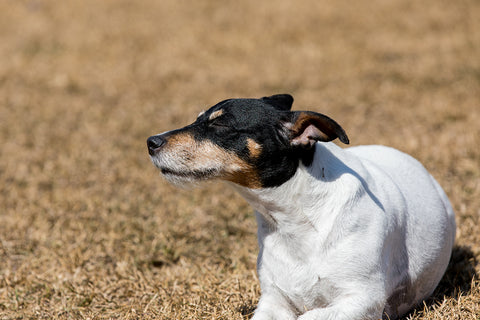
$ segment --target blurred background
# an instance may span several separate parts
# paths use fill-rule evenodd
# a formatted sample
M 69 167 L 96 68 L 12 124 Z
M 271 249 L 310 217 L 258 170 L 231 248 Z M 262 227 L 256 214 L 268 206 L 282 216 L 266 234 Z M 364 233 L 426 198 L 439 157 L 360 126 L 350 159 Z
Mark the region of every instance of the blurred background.
M 480 2 L 475 0 L 292 1 L 145 0 L 65 1 L 5 0 L 0 2 L 0 319 L 249 319 L 260 295 L 255 270 L 257 250 L 255 220 L 247 203 L 219 182 L 192 190 L 178 190 L 164 182 L 150 162 L 145 141 L 148 136 L 192 123 L 198 113 L 221 100 L 234 97 L 258 97 L 287 92 L 295 97 L 294 109 L 324 112 L 342 125 L 353 144 L 385 144 L 407 152 L 421 161 L 447 191 L 457 215 L 457 243 L 447 274 L 432 299 L 412 312 L 407 319 L 480 319 L 480 285 L 478 280 L 480 241 Z

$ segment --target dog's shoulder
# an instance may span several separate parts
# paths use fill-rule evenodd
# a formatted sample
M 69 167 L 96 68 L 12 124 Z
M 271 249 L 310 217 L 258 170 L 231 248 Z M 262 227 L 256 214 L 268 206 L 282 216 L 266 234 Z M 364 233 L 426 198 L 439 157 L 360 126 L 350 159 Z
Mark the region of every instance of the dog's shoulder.
M 413 157 L 399 150 L 389 147 L 377 145 L 371 145 L 367 146 L 360 146 L 343 149 L 348 153 L 359 159 L 367 170 L 372 171 L 378 169 L 387 174 L 399 185 L 411 190 L 417 190 L 419 185 L 425 184 L 431 187 L 433 178 L 424 166 L 417 160 Z
M 349 153 L 361 159 L 364 159 L 369 161 L 380 165 L 387 166 L 397 167 L 399 165 L 419 167 L 424 168 L 416 159 L 409 155 L 397 149 L 390 147 L 379 145 L 363 145 L 348 148 L 344 148 L 345 152 Z

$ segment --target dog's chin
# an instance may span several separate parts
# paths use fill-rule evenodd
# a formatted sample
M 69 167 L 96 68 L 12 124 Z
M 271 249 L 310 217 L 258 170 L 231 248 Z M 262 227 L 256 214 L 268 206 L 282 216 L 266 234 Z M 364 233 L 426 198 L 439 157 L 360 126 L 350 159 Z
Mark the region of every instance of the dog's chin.
M 168 182 L 177 187 L 184 189 L 188 189 L 192 188 L 197 187 L 202 183 L 206 182 L 212 179 L 216 178 L 218 172 L 214 169 L 210 169 L 190 171 L 175 171 L 170 169 L 164 168 L 160 168 L 162 175 Z
M 192 179 L 190 179 L 183 177 L 176 176 L 168 174 L 162 174 L 162 175 L 169 183 L 178 188 L 185 189 L 192 189 L 199 186 L 199 181 Z

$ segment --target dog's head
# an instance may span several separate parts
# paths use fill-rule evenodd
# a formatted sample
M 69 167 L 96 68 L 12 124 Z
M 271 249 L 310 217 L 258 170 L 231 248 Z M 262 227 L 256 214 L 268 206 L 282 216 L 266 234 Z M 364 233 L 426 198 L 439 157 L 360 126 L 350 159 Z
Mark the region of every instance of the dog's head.
M 338 138 L 344 143 L 349 143 L 346 133 L 335 121 L 322 114 L 306 111 L 290 111 L 294 98 L 286 93 L 258 99 L 231 99 L 220 102 L 198 116 L 195 122 L 183 128 L 149 137 L 147 141 L 148 151 L 153 162 L 170 182 L 183 184 L 216 178 L 227 180 L 249 188 L 263 188 L 279 186 L 293 176 L 300 162 L 309 165 L 313 157 L 315 142 L 320 141 L 330 141 Z

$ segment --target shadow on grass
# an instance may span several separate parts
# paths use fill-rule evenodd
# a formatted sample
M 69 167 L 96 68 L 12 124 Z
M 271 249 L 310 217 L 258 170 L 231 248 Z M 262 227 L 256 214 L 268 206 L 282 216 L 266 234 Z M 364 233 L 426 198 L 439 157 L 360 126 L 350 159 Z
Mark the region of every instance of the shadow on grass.
M 430 308 L 442 301 L 445 298 L 452 298 L 457 299 L 460 294 L 465 295 L 469 294 L 471 290 L 472 280 L 478 276 L 475 269 L 477 262 L 476 258 L 470 248 L 466 246 L 454 246 L 451 258 L 445 274 L 438 286 L 430 298 L 425 301 L 425 305 Z M 244 304 L 238 310 L 242 315 L 244 319 L 251 319 L 256 306 L 252 304 Z M 401 319 L 406 319 L 416 313 L 421 313 L 425 306 L 421 305 L 414 309 L 404 317 Z
M 240 312 L 243 318 L 243 319 L 247 320 L 252 318 L 256 307 L 256 305 L 250 304 L 245 304 L 241 306 L 238 311 Z
M 437 304 L 442 302 L 444 298 L 449 298 L 458 299 L 459 295 L 468 295 L 471 291 L 472 280 L 478 277 L 476 270 L 477 261 L 473 252 L 468 246 L 460 246 L 456 245 L 453 249 L 451 258 L 445 274 L 432 296 L 425 301 L 425 305 L 429 309 Z M 415 313 L 421 313 L 425 306 L 421 305 L 409 312 L 404 320 Z

